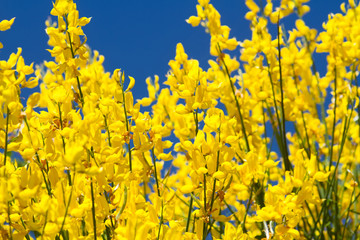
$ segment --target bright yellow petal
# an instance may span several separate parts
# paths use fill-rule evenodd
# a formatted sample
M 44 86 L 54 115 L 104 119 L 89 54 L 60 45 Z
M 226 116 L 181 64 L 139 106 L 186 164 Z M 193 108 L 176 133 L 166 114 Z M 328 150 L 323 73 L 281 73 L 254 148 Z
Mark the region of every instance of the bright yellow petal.
M 196 16 L 191 16 L 190 18 L 185 21 L 190 24 L 194 27 L 198 26 L 200 24 L 201 18 Z
M 129 76 L 130 82 L 126 90 L 127 91 L 129 91 L 134 87 L 135 83 L 135 79 L 133 77 Z
M 0 31 L 5 31 L 11 28 L 12 25 L 15 19 L 15 17 L 10 20 L 4 20 L 0 22 Z

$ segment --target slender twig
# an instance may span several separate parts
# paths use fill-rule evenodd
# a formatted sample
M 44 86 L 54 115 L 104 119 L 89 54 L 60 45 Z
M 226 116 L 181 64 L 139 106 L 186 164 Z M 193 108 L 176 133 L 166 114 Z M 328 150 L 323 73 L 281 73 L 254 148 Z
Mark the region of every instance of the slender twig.
M 203 193 L 204 195 L 203 199 L 204 207 L 204 215 L 208 214 L 207 213 L 207 209 L 206 205 L 207 207 L 206 198 L 206 174 L 203 174 L 203 180 L 204 184 L 203 182 L 204 193 Z M 206 229 L 207 225 L 206 221 L 204 221 L 203 224 L 203 239 L 206 239 L 207 233 Z
M 210 205 L 209 213 L 211 213 L 213 209 L 213 205 L 215 200 L 215 193 L 216 183 L 217 179 L 215 177 L 214 180 L 213 184 L 211 200 Z M 217 160 L 216 171 L 218 171 L 220 158 L 220 150 L 218 150 L 217 155 Z M 209 228 L 208 232 L 210 232 L 211 228 L 210 222 L 207 224 L 210 225 Z M 219 132 L 219 141 L 220 139 L 220 130 Z
M 43 179 L 45 183 L 47 191 L 48 191 L 48 194 L 51 198 L 52 196 L 51 183 L 49 179 L 49 176 L 47 181 L 44 173 L 44 169 L 42 168 L 39 156 L 37 152 L 35 152 L 35 157 L 36 155 L 37 162 L 42 173 Z
M 218 47 L 219 57 L 225 69 L 226 74 L 228 78 L 230 86 L 231 86 L 232 93 L 235 100 L 238 112 L 240 119 L 241 126 L 245 141 L 246 145 L 247 151 L 251 151 L 250 146 L 248 140 L 244 122 L 242 114 L 240 108 L 241 110 L 240 105 L 238 99 L 236 96 L 235 89 L 233 82 L 232 82 L 229 70 L 224 60 L 221 56 L 223 54 L 219 44 L 217 45 Z
M 335 65 L 334 69 L 334 73 L 335 77 L 334 82 L 334 99 L 333 116 L 333 124 L 332 129 L 331 144 L 329 156 L 329 171 L 331 168 L 332 163 L 333 149 L 335 139 L 334 137 L 335 133 L 336 119 L 336 115 L 337 97 L 337 70 Z
M 331 200 L 329 199 L 330 195 L 332 192 L 334 187 L 337 187 L 338 185 L 336 182 L 337 177 L 336 173 L 340 163 L 341 155 L 343 148 L 345 144 L 346 138 L 349 128 L 350 122 L 347 121 L 347 117 L 345 117 L 345 121 L 344 127 L 342 132 L 343 134 L 340 145 L 338 156 L 332 176 L 330 180 L 327 185 L 327 191 L 325 197 L 326 201 L 322 204 L 322 207 L 320 212 L 319 217 L 316 222 L 313 229 L 312 233 L 312 235 L 315 230 L 317 224 L 320 221 L 322 212 L 324 212 L 323 220 L 323 224 L 321 226 L 320 232 L 320 236 L 324 236 L 323 235 L 324 228 L 326 224 L 325 221 L 328 217 L 326 213 L 329 213 L 325 210 L 329 208 L 329 204 L 331 204 Z M 351 110 L 350 119 L 351 119 L 352 112 Z
M 112 147 L 111 140 L 110 130 L 109 129 L 106 116 L 104 114 L 103 117 L 104 115 L 104 120 L 105 128 L 107 132 L 108 136 L 108 143 L 110 147 Z
M 287 154 L 284 151 L 284 149 L 281 131 L 281 122 L 279 114 L 279 112 L 276 100 L 275 89 L 272 77 L 270 70 L 270 65 L 266 55 L 265 56 L 265 60 L 267 65 L 269 80 L 270 80 L 273 98 L 274 108 L 275 113 L 277 122 L 277 125 L 274 119 L 273 115 L 267 102 L 266 103 L 268 112 L 270 117 L 270 121 L 278 143 L 280 151 L 283 157 L 284 156 Z M 277 131 L 277 127 L 278 125 L 279 131 Z
M 157 188 L 157 193 L 158 197 L 160 197 L 160 193 L 159 184 L 157 171 L 156 164 L 156 160 L 154 152 L 154 146 L 152 149 L 152 157 L 154 168 L 154 177 L 156 182 Z
M 47 209 L 45 216 L 44 224 L 43 227 L 41 235 L 42 235 L 42 240 L 44 238 L 45 226 L 46 228 L 48 214 L 48 210 Z
M 121 206 L 119 211 L 115 218 L 117 220 L 119 219 L 125 208 L 127 203 L 127 188 L 128 187 L 124 186 L 124 190 L 123 201 L 122 206 Z
M 174 195 L 175 193 L 175 197 L 176 197 L 184 204 L 188 206 L 190 205 L 175 192 Z M 164 185 L 164 186 L 164 187 L 168 189 L 169 190 L 173 189 L 169 187 L 165 184 Z
M 59 116 L 60 126 L 61 130 L 63 130 L 63 124 L 62 113 L 60 103 L 56 104 L 58 105 Z M 64 154 L 66 153 L 65 142 L 65 140 L 63 136 L 61 135 L 63 147 L 63 150 Z
M 343 230 L 342 237 L 341 239 L 345 239 L 346 226 L 349 218 L 350 210 L 352 205 L 356 200 L 355 201 L 351 201 L 347 209 L 347 213 L 344 224 Z M 350 199 L 352 199 L 354 195 L 356 189 L 354 186 L 354 188 L 351 195 Z
M 35 161 L 38 165 L 42 173 L 43 179 L 45 183 L 47 191 L 49 196 L 52 197 L 51 184 L 50 179 L 49 181 L 48 173 L 46 172 L 48 181 L 46 179 L 43 167 L 42 168 L 41 163 L 39 155 L 37 151 L 35 151 L 36 161 Z M 32 140 L 30 132 L 30 127 L 26 117 L 25 115 L 24 120 L 25 124 L 27 127 L 28 132 L 31 144 L 32 144 Z
M 58 103 L 59 118 L 61 130 L 63 130 L 63 124 L 62 113 L 60 105 L 60 103 Z M 70 170 L 68 170 L 66 171 L 68 178 L 69 182 L 69 186 L 73 185 L 72 184 L 71 179 Z M 62 142 L 63 146 L 63 151 L 65 155 L 66 153 L 65 140 L 63 136 L 61 135 Z
M 329 138 L 327 128 L 327 124 L 325 120 L 325 102 L 323 94 L 320 88 L 320 83 L 319 76 L 317 73 L 317 71 L 313 55 L 311 52 L 309 40 L 308 41 L 307 37 L 304 37 L 305 39 L 306 44 L 308 52 L 309 52 L 312 64 L 311 70 L 315 77 L 317 81 L 317 86 L 320 96 L 321 117 L 321 122 L 324 124 L 325 128 L 325 141 L 327 146 L 329 146 L 329 142 L 328 144 Z M 317 111 L 317 110 L 315 106 L 315 111 Z M 318 112 L 317 115 L 319 116 Z M 313 93 L 311 92 L 310 92 L 311 94 Z
M 188 214 L 186 226 L 185 232 L 188 232 L 190 223 L 192 210 L 193 206 L 193 199 L 190 194 L 190 200 Z M 195 136 L 197 136 L 198 132 L 198 110 L 197 108 L 194 115 L 194 119 L 196 127 L 195 132 Z
M 123 105 L 123 107 L 125 118 L 126 129 L 128 136 L 129 134 L 128 138 L 129 138 L 126 142 L 127 142 L 128 149 L 129 163 L 130 172 L 132 172 L 132 153 L 130 144 L 130 135 L 128 119 L 126 107 L 125 93 L 124 90 L 124 84 L 122 80 L 124 76 L 123 73 L 124 72 L 121 72 L 120 81 L 120 85 L 122 89 Z
M 80 98 L 81 104 L 82 102 L 82 108 L 84 105 L 84 99 L 83 94 L 81 88 L 80 80 L 78 76 L 76 76 L 77 82 Z M 66 31 L 69 39 L 70 51 L 71 49 L 72 58 L 75 59 L 75 53 L 73 48 L 73 44 L 72 42 L 70 33 L 69 33 L 67 29 Z M 68 25 L 67 14 L 64 18 L 66 24 L 66 28 L 68 28 Z
M 292 170 L 292 166 L 289 160 L 289 156 L 286 137 L 286 126 L 285 122 L 286 122 L 285 116 L 284 97 L 283 83 L 282 72 L 281 57 L 280 38 L 280 27 L 279 23 L 280 19 L 280 14 L 279 14 L 277 23 L 278 39 L 278 60 L 279 66 L 280 82 L 281 102 L 281 112 L 282 116 L 281 127 L 281 131 L 283 143 L 284 151 L 284 161 L 285 169 L 286 171 L 290 171 Z
M 264 134 L 264 144 L 266 148 L 266 152 L 268 156 L 269 155 L 270 149 L 269 147 L 268 149 L 267 137 L 268 139 L 267 134 L 266 121 L 265 116 L 265 112 L 264 101 L 266 100 L 262 101 L 262 112 L 263 118 Z
M 93 181 L 91 177 L 90 181 L 91 179 L 91 191 L 92 207 L 92 217 L 93 221 L 94 235 L 94 239 L 96 240 L 97 238 L 96 222 L 95 205 L 95 199 L 93 185 Z
M 234 217 L 238 224 L 239 222 L 240 224 L 240 221 L 238 217 L 237 217 L 235 213 L 232 209 L 231 206 L 227 203 L 225 199 L 223 200 L 225 204 Z
M 160 218 L 159 227 L 157 239 L 158 240 L 160 239 L 161 228 L 163 223 L 163 208 L 164 210 L 163 198 L 162 200 L 161 214 Z
M 62 233 L 65 222 L 68 212 L 70 204 L 72 198 L 73 190 L 74 185 L 71 185 L 70 193 L 67 204 L 66 205 L 65 212 L 61 227 L 59 233 L 64 234 Z M 75 174 L 76 172 L 74 168 L 73 180 L 75 183 Z
M 250 190 L 250 196 L 247 204 L 246 211 L 244 215 L 244 217 L 243 221 L 241 225 L 242 225 L 243 232 L 246 233 L 247 231 L 245 226 L 247 215 L 248 215 L 251 204 L 253 191 L 253 184 L 254 186 L 253 182 L 254 183 L 252 179 L 252 182 Z
M 305 119 L 304 114 L 304 112 L 301 108 L 301 113 L 303 124 L 305 134 L 308 147 L 309 148 L 305 148 L 305 144 L 303 143 L 304 149 L 305 149 L 309 159 L 310 159 L 311 155 L 311 147 L 309 137 L 307 132 L 307 128 Z M 300 96 L 300 90 L 298 85 L 297 82 L 299 80 L 295 73 L 294 64 L 292 64 L 292 68 L 293 72 L 294 80 L 297 91 L 297 95 Z M 299 135 L 299 136 L 302 141 L 303 142 L 301 135 Z M 295 126 L 295 123 L 294 124 Z
M 274 119 L 274 115 L 272 113 L 270 108 L 268 104 L 266 102 L 267 108 L 267 110 L 269 114 L 270 120 L 271 125 L 273 129 L 273 134 L 275 134 L 276 139 L 278 143 L 279 148 L 282 155 L 282 156 L 285 155 L 283 148 L 282 140 L 281 138 L 281 134 L 276 130 L 278 130 L 276 126 L 275 120 Z
M 9 229 L 9 235 L 11 240 L 13 239 L 13 235 L 12 233 L 13 231 L 11 227 L 12 223 L 10 215 L 11 215 L 10 206 L 10 202 L 9 200 L 7 205 L 8 205 L 7 211 L 8 215 Z

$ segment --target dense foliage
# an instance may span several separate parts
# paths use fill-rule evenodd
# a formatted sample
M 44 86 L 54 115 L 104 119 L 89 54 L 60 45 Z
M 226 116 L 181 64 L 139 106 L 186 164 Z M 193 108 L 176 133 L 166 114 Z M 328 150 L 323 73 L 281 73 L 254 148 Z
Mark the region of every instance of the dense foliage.
M 73 0 L 56 0 L 51 11 L 56 20 L 46 22 L 50 55 L 55 59 L 36 67 L 25 64 L 20 48 L 7 59 L 0 61 L 0 204 L 0 239 L 98 239 L 358 239 L 360 231 L 359 175 L 360 151 L 359 105 L 360 7 L 351 0 L 340 5 L 342 13 L 330 14 L 320 33 L 306 25 L 301 17 L 311 9 L 304 4 L 308 0 L 282 0 L 277 7 L 269 0 L 263 7 L 250 0 L 245 1 L 249 11 L 244 17 L 250 21 L 252 38 L 241 42 L 230 37 L 230 28 L 221 24 L 220 15 L 209 0 L 198 0 L 197 14 L 186 21 L 193 26 L 202 25 L 210 35 L 210 61 L 206 70 L 202 69 L 196 59 L 189 59 L 181 43 L 177 45 L 175 58 L 169 61 L 170 69 L 161 88 L 158 77 L 146 79 L 149 96 L 135 101 L 131 92 L 136 80 L 118 68 L 111 74 L 105 71 L 103 65 L 104 57 L 88 48 L 82 27 L 90 23 L 90 18 L 80 17 Z M 322 77 L 317 70 L 313 57 L 315 53 L 327 53 L 327 71 Z M 289 14 L 296 15 L 295 29 L 286 32 L 280 23 Z M 24 102 L 21 91 L 25 88 L 36 88 L 39 84 L 40 90 L 34 91 Z M 0 21 L 0 31 L 8 30 L 15 20 Z M 241 50 L 240 60 L 231 56 L 236 48 Z M 268 32 L 271 24 L 275 34 Z

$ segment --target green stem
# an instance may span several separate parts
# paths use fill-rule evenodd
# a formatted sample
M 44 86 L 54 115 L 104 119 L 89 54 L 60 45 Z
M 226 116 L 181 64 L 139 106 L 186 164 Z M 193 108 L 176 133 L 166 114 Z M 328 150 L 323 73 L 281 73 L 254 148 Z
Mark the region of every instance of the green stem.
M 287 155 L 286 154 L 284 150 L 283 141 L 282 139 L 281 122 L 279 114 L 278 106 L 277 106 L 275 90 L 274 85 L 271 74 L 270 69 L 270 65 L 266 56 L 265 54 L 265 60 L 268 67 L 268 74 L 271 85 L 273 98 L 274 105 L 277 123 L 277 126 L 276 124 L 272 113 L 267 103 L 266 102 L 268 112 L 270 117 L 270 121 L 278 143 L 280 151 L 282 155 L 283 156 Z M 279 129 L 279 131 L 276 130 Z
M 264 133 L 264 145 L 265 143 L 266 151 L 267 155 L 269 155 L 270 151 L 269 147 L 268 149 L 267 136 L 266 122 L 265 115 L 265 110 L 264 101 L 266 100 L 262 101 L 262 113 L 263 117 Z
M 13 239 L 13 236 L 11 226 L 12 224 L 10 214 L 11 216 L 10 207 L 10 201 L 8 201 L 8 206 L 7 210 L 8 214 L 9 228 L 9 235 L 11 240 Z
M 248 201 L 245 214 L 244 213 L 244 218 L 242 224 L 242 228 L 244 233 L 248 232 L 247 231 L 245 226 L 246 220 L 248 213 L 248 212 L 250 208 L 251 202 L 253 191 L 253 185 L 255 184 L 251 184 L 250 192 L 250 196 Z
M 222 222 L 219 223 L 220 227 L 219 225 L 220 229 L 220 235 L 221 237 L 224 233 L 224 223 Z M 222 210 L 221 209 L 221 205 L 219 208 L 219 215 L 221 215 Z
M 323 94 L 320 88 L 320 84 L 319 77 L 317 73 L 317 71 L 315 63 L 313 56 L 313 54 L 311 53 L 309 40 L 305 36 L 305 40 L 307 48 L 311 58 L 312 64 L 312 72 L 315 76 L 317 81 L 317 86 L 320 96 L 321 117 L 321 120 L 325 127 L 325 138 L 326 146 L 329 146 L 328 140 L 329 142 L 329 137 L 327 131 L 327 124 L 325 120 L 325 108 L 324 104 L 325 102 Z M 320 115 L 317 112 L 318 116 Z M 316 107 L 315 108 L 316 110 Z
M 84 105 L 84 100 L 83 93 L 82 93 L 80 81 L 78 76 L 76 76 L 77 82 L 80 98 L 81 104 L 82 102 L 82 108 Z M 75 53 L 73 49 L 73 46 L 70 33 L 66 30 L 68 35 L 70 48 L 73 60 L 74 58 L 75 60 Z M 66 28 L 68 28 L 68 24 L 67 17 L 66 15 L 64 18 L 66 24 Z
M 304 235 L 306 238 L 307 239 L 311 239 L 308 233 L 308 229 L 306 225 L 308 225 L 310 224 L 306 221 L 304 220 L 308 220 L 304 217 L 302 217 L 302 221 L 303 225 L 300 229 L 304 234 Z
M 123 201 L 122 205 L 118 213 L 115 218 L 117 220 L 119 219 L 126 206 L 127 202 L 127 188 L 128 187 L 124 186 L 124 190 Z
M 22 225 L 26 231 L 26 229 L 27 228 L 24 221 L 22 217 L 20 217 L 20 218 Z M 25 236 L 26 239 L 29 240 L 30 240 L 30 238 L 28 232 Z
M 154 152 L 154 146 L 152 149 L 152 157 L 154 168 L 154 175 L 157 187 L 157 193 L 160 198 L 160 191 L 159 187 L 158 178 L 156 164 L 156 160 Z
M 62 113 L 60 103 L 58 103 L 59 118 L 61 130 L 63 130 L 63 126 Z M 65 140 L 63 136 L 61 135 L 63 146 L 64 155 L 66 153 L 65 146 Z
M 351 206 L 354 202 L 355 204 L 356 198 L 354 201 L 350 202 L 350 204 L 348 208 L 347 207 L 347 212 L 344 224 L 344 230 L 343 228 L 342 238 L 340 239 L 345 239 L 345 235 L 346 225 L 349 219 L 350 212 Z M 356 188 L 354 187 L 353 191 L 352 191 L 350 199 L 352 199 L 355 193 Z
M 193 199 L 190 195 L 190 200 L 188 214 L 186 226 L 185 232 L 188 232 L 190 223 L 192 210 L 193 206 Z M 195 136 L 197 136 L 198 130 L 198 109 L 196 109 L 196 111 L 194 115 L 194 119 L 196 127 L 195 132 Z M 192 192 L 191 194 L 193 194 Z M 195 220 L 195 217 L 194 218 Z
M 93 185 L 93 181 L 91 177 L 91 191 L 92 207 L 92 217 L 93 221 L 94 235 L 94 239 L 96 240 L 97 238 L 96 222 L 95 207 L 95 199 Z
M 61 130 L 63 130 L 63 124 L 62 113 L 60 103 L 58 103 L 58 105 L 59 117 Z M 71 179 L 70 170 L 68 170 L 66 171 L 68 178 L 69 182 L 69 186 L 73 185 L 72 184 Z M 66 153 L 65 140 L 63 136 L 61 135 L 62 142 L 63 146 L 63 151 L 65 155 Z
M 174 193 L 177 198 L 184 204 L 187 206 L 189 206 L 189 204 L 183 199 L 175 192 L 176 193 Z M 168 189 L 169 190 L 173 190 L 165 184 L 164 183 L 164 187 Z
M 284 154 L 285 155 L 283 148 L 282 142 L 281 135 L 277 130 L 276 124 L 274 119 L 274 115 L 272 113 L 270 108 L 266 102 L 267 108 L 267 110 L 269 114 L 270 120 L 271 125 L 273 129 L 273 134 L 275 134 L 276 139 L 278 143 L 280 151 L 283 157 Z M 276 107 L 275 110 L 277 112 Z M 275 114 L 277 115 L 279 114 Z
M 235 213 L 230 206 L 225 200 L 226 199 L 223 200 L 225 204 L 234 217 L 238 224 L 239 222 L 240 224 L 240 221 L 236 215 Z
M 238 100 L 236 96 L 234 85 L 232 82 L 231 78 L 230 73 L 226 64 L 225 63 L 224 59 L 220 57 L 222 63 L 225 69 L 226 74 L 229 80 L 229 84 L 230 84 L 233 96 L 235 100 L 238 112 L 240 119 L 242 129 L 242 133 L 243 133 L 247 149 L 248 153 L 250 151 L 250 147 L 247 136 L 244 122 L 242 114 L 240 109 L 240 105 Z M 220 56 L 222 55 L 222 51 L 218 43 L 218 48 L 219 54 Z
M 209 210 L 211 213 L 213 206 L 213 205 L 215 198 L 215 193 L 216 183 L 217 179 L 215 177 L 214 179 L 212 193 L 211 203 L 210 206 L 210 210 Z M 219 160 L 220 156 L 220 151 L 218 151 L 217 156 L 217 164 L 216 171 L 218 171 L 219 164 L 220 158 Z
M 127 145 L 128 145 L 129 163 L 130 172 L 132 172 L 132 155 L 130 143 L 130 137 L 129 126 L 127 112 L 126 107 L 125 96 L 124 89 L 124 85 L 122 81 L 123 76 L 123 72 L 121 72 L 120 80 L 120 84 L 122 89 L 123 103 L 123 107 L 125 118 L 126 128 L 127 132 L 129 135 L 129 139 Z
M 279 66 L 280 82 L 281 102 L 281 109 L 282 119 L 281 124 L 282 122 L 281 129 L 282 137 L 284 149 L 284 161 L 285 169 L 286 171 L 290 171 L 292 170 L 292 166 L 289 160 L 288 155 L 289 155 L 288 150 L 286 138 L 286 124 L 284 102 L 284 96 L 283 83 L 282 72 L 281 57 L 280 38 L 280 28 L 279 24 L 280 18 L 280 14 L 277 22 L 278 40 L 278 60 Z
M 40 159 L 37 151 L 35 151 L 35 155 L 37 160 L 38 165 L 42 173 L 43 178 L 46 186 L 47 192 L 48 190 L 48 195 L 52 197 L 51 186 L 51 185 L 50 181 L 48 177 L 48 173 L 46 173 L 47 175 L 48 180 L 46 180 L 45 173 L 44 174 L 44 169 L 42 168 Z M 30 131 L 30 127 L 27 120 L 26 115 L 24 118 L 25 124 L 27 127 L 31 143 L 32 145 L 32 141 Z
M 159 227 L 157 239 L 158 240 L 160 239 L 161 228 L 163 223 L 163 210 L 164 206 L 163 203 L 163 199 L 162 202 L 161 214 L 160 218 Z
M 360 92 L 359 85 L 360 87 L 360 82 L 359 82 L 357 77 L 355 73 L 354 76 L 355 74 L 355 78 L 357 89 L 356 93 L 357 99 L 360 99 Z M 358 120 L 358 122 L 357 120 L 359 126 L 358 127 L 359 131 L 358 133 L 360 137 L 360 104 L 357 105 Z M 357 143 L 359 148 L 360 146 L 360 139 L 359 137 L 359 142 Z
M 337 177 L 336 173 L 340 163 L 341 154 L 346 140 L 347 133 L 349 128 L 350 122 L 347 125 L 347 117 L 346 117 L 344 126 L 343 131 L 343 135 L 341 140 L 339 152 L 334 171 L 332 176 L 330 180 L 327 185 L 327 191 L 325 197 L 326 201 L 323 204 L 320 212 L 319 217 L 314 226 L 312 233 L 314 232 L 317 224 L 320 220 L 322 212 L 326 211 L 325 212 L 323 218 L 323 224 L 321 225 L 320 236 L 323 236 L 324 226 L 325 228 L 327 216 L 328 215 L 326 210 L 329 209 L 329 204 L 332 204 L 330 197 L 330 195 L 333 191 L 333 188 L 338 186 L 337 183 Z M 350 116 L 350 120 L 352 118 L 351 117 L 352 113 Z
M 309 160 L 311 156 L 311 147 L 309 137 L 307 132 L 307 128 L 305 120 L 304 113 L 302 110 L 301 112 L 303 123 L 303 125 L 306 137 L 308 148 L 307 152 L 306 150 Z
M 198 128 L 198 109 L 196 109 L 195 113 L 192 114 L 194 114 L 195 126 L 196 127 L 195 132 L 197 136 L 197 134 L 199 129 Z
M 109 128 L 107 123 L 107 119 L 105 115 L 102 116 L 104 116 L 104 120 L 105 128 L 107 132 L 108 136 L 108 143 L 111 148 L 112 146 L 111 141 L 111 137 Z
M 304 115 L 304 111 L 302 110 L 301 109 L 301 113 L 303 124 L 305 134 L 308 147 L 309 148 L 305 148 L 305 144 L 303 143 L 303 148 L 306 150 L 309 160 L 311 156 L 311 147 L 308 134 L 307 132 L 307 128 Z M 295 73 L 294 65 L 292 65 L 293 74 L 294 78 L 295 85 L 297 90 L 297 94 L 299 98 L 300 95 L 300 91 L 297 82 L 298 78 Z M 299 137 L 302 139 L 301 135 L 299 133 Z M 303 142 L 303 140 L 301 141 Z M 295 123 L 294 124 L 295 126 Z
M 46 211 L 44 224 L 43 227 L 41 235 L 42 235 L 42 238 L 43 240 L 46 225 L 47 223 L 48 211 Z
M 194 233 L 195 229 L 195 225 L 196 219 L 199 219 L 197 218 L 196 218 L 196 214 L 194 214 L 193 225 L 192 229 L 192 233 Z
M 68 212 L 68 211 L 70 204 L 73 192 L 73 189 L 74 185 L 71 185 L 70 195 L 69 196 L 68 201 L 66 205 L 64 217 L 59 233 L 62 233 L 65 222 Z M 74 169 L 73 180 L 75 183 L 75 171 Z
M 190 223 L 192 210 L 193 206 L 193 199 L 190 195 L 190 199 L 189 208 L 187 220 L 185 232 L 188 232 L 189 231 L 189 227 Z
M 301 135 L 299 131 L 298 127 L 294 121 L 293 123 L 294 127 L 296 135 L 297 135 L 298 139 L 298 143 L 301 147 L 302 148 L 304 149 L 309 159 L 310 159 L 310 156 L 307 148 L 306 147 L 304 140 Z
M 61 110 L 60 103 L 58 103 L 59 115 L 60 123 L 60 127 L 62 131 L 64 128 L 62 121 L 62 115 Z M 70 170 L 67 170 L 66 173 L 68 177 L 69 181 L 69 186 L 73 185 L 72 184 L 71 181 Z M 64 136 L 61 135 L 61 139 L 63 144 L 64 154 L 66 154 L 65 145 L 65 141 Z
M 334 69 L 335 78 L 334 81 L 334 98 L 333 118 L 333 122 L 332 131 L 330 152 L 329 159 L 329 170 L 330 172 L 332 161 L 333 152 L 334 140 L 335 131 L 336 121 L 336 114 L 337 96 L 337 75 L 336 66 Z
M 206 199 L 206 174 L 203 174 L 204 188 L 204 196 L 203 200 L 204 204 L 204 215 L 207 215 Z M 205 240 L 207 235 L 207 230 L 206 232 L 207 224 L 205 220 L 203 223 L 203 239 Z
M 308 209 L 308 213 L 309 212 L 313 222 L 315 222 L 316 221 L 313 213 L 312 210 L 311 210 L 309 205 L 307 201 L 305 201 L 305 204 Z
M 46 188 L 48 192 L 48 194 L 51 198 L 52 197 L 51 186 L 50 180 L 48 179 L 47 181 L 45 175 L 44 170 L 41 166 L 41 164 L 39 156 L 37 152 L 35 152 L 36 158 L 38 162 L 40 170 L 41 170 L 44 182 L 45 182 Z
M 215 177 L 214 179 L 212 191 L 211 201 L 210 204 L 209 214 L 213 213 L 212 212 L 213 206 L 215 199 L 215 195 L 216 183 L 217 179 Z M 216 172 L 218 171 L 220 158 L 220 150 L 218 150 L 217 155 L 217 159 Z M 207 234 L 210 233 L 212 225 L 209 220 L 209 224 L 208 222 L 209 231 L 208 229 Z M 219 132 L 219 142 L 220 140 L 220 130 Z

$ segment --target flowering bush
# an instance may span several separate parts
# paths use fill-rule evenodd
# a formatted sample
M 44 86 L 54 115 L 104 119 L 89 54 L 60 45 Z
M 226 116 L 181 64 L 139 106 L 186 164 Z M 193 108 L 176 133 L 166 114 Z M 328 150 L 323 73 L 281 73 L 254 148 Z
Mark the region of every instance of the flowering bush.
M 360 132 L 359 107 L 360 7 L 351 0 L 340 5 L 342 13 L 330 15 L 321 32 L 309 28 L 301 18 L 310 8 L 304 4 L 307 0 L 282 0 L 278 8 L 270 0 L 261 8 L 252 0 L 244 1 L 250 10 L 244 17 L 250 21 L 252 38 L 242 42 L 230 37 L 230 27 L 221 24 L 220 15 L 209 0 L 198 0 L 197 15 L 186 20 L 193 26 L 202 25 L 210 35 L 210 53 L 215 60 L 210 59 L 208 70 L 203 70 L 196 59 L 189 59 L 181 43 L 177 45 L 175 58 L 169 61 L 170 70 L 162 88 L 158 77 L 146 79 L 149 96 L 135 101 L 131 92 L 136 80 L 118 68 L 111 74 L 105 71 L 103 65 L 104 57 L 88 48 L 82 27 L 90 23 L 90 18 L 80 17 L 73 0 L 56 0 L 50 13 L 58 20 L 46 22 L 49 51 L 54 60 L 37 67 L 25 64 L 20 48 L 7 59 L 0 61 L 0 146 L 3 150 L 0 155 L 0 239 L 7 239 L 148 239 L 358 239 L 360 231 L 359 204 Z M 323 77 L 317 71 L 313 56 L 316 52 L 327 54 L 327 72 Z M 278 24 L 289 14 L 297 15 L 296 28 L 287 32 Z M 41 91 L 32 93 L 25 102 L 21 102 L 21 89 L 39 86 Z M 0 31 L 8 30 L 15 20 L 0 21 Z M 232 57 L 231 53 L 240 46 L 241 52 L 240 60 Z M 272 35 L 268 30 L 272 23 L 278 32 Z

